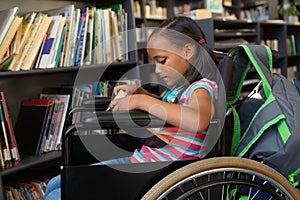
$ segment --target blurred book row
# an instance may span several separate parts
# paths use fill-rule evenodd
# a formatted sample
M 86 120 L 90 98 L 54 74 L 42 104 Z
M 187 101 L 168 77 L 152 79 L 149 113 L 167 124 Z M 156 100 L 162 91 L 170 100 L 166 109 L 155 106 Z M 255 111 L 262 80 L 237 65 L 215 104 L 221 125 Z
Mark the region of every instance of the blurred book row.
M 166 19 L 167 17 L 167 9 L 166 7 L 160 6 L 158 5 L 156 0 L 147 0 L 144 6 L 144 16 L 145 18 L 162 19 Z M 143 17 L 142 16 L 141 6 L 139 1 L 134 1 L 134 16 L 137 18 Z
M 37 12 L 33 12 L 19 15 L 19 8 L 17 7 L 0 11 L 0 66 L 1 70 L 9 70 L 13 71 L 24 70 L 52 68 L 59 67 L 80 66 L 84 65 L 106 63 L 116 61 L 123 61 L 128 59 L 127 52 L 127 14 L 120 3 L 106 8 L 87 7 L 83 8 L 75 8 L 74 5 L 70 5 L 56 9 Z
M 24 173 L 20 178 L 20 174 L 17 178 L 17 176 L 13 176 L 9 179 L 4 180 L 5 184 L 3 188 L 3 194 L 5 199 L 8 200 L 24 200 L 35 199 L 33 200 L 43 199 L 46 189 L 47 184 L 49 181 L 55 174 L 56 173 L 52 172 L 48 174 L 50 175 L 28 174 L 24 175 Z

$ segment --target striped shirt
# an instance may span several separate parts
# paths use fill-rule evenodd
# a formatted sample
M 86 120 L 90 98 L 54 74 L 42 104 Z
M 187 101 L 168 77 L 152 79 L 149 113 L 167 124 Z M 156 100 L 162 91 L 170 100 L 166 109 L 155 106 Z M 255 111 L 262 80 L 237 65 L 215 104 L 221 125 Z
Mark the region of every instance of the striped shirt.
M 132 163 L 143 162 L 156 162 L 163 161 L 186 160 L 196 160 L 204 157 L 203 152 L 204 150 L 203 145 L 205 137 L 205 132 L 199 133 L 194 133 L 183 130 L 177 127 L 164 127 L 157 130 L 169 143 L 163 147 L 159 148 L 155 148 L 144 145 L 139 149 L 135 150 L 133 154 L 130 159 Z M 182 94 L 178 103 L 183 106 L 188 106 L 193 94 L 195 90 L 202 88 L 207 90 L 209 92 L 213 102 L 215 102 L 217 98 L 218 92 L 217 84 L 214 82 L 204 78 L 191 84 Z M 174 103 L 176 97 L 180 92 L 183 88 L 176 88 L 169 91 L 164 95 L 163 100 L 170 103 Z

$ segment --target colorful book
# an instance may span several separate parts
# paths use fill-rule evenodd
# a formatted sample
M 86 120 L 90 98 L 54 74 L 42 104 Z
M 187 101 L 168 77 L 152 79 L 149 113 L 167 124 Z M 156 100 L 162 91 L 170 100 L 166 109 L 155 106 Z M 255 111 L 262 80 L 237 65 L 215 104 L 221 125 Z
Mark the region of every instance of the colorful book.
M 57 94 L 51 93 L 49 94 L 43 93 L 39 95 L 41 99 L 56 100 L 60 102 L 58 106 L 56 119 L 54 123 L 56 125 L 54 128 L 52 139 L 52 142 L 50 142 L 50 150 L 59 150 L 61 147 L 61 139 L 63 132 L 66 118 L 68 110 L 70 98 L 70 95 L 68 94 Z
M 79 23 L 79 27 L 77 37 L 76 54 L 75 61 L 75 65 L 78 66 L 82 66 L 83 64 L 85 50 L 87 33 L 88 22 L 89 12 L 89 8 L 85 8 L 81 10 L 81 15 Z
M 2 104 L 2 105 L 4 116 L 5 123 L 7 127 L 9 136 L 10 138 L 10 143 L 9 145 L 12 157 L 12 159 L 13 165 L 17 165 L 20 164 L 20 160 L 21 160 L 18 147 L 16 141 L 14 129 L 12 123 L 9 112 L 6 100 L 5 94 L 4 92 L 0 92 L 0 101 Z
M 5 168 L 9 168 L 13 166 L 11 151 L 10 146 L 10 138 L 9 138 L 7 126 L 6 127 L 5 122 L 3 106 L 2 102 L 0 102 L 0 118 L 2 137 L 3 135 L 2 139 L 4 139 L 2 145 L 3 143 L 2 149 L 3 147 L 4 160 L 5 164 Z
M 54 61 L 55 62 L 54 65 L 55 69 L 57 67 L 63 67 L 63 63 L 65 48 L 65 44 L 66 44 L 65 42 L 67 38 L 66 39 L 67 34 L 66 36 L 67 29 L 68 28 L 64 27 L 62 33 L 62 35 L 59 42 L 57 53 L 56 57 Z
M 52 21 L 48 29 L 47 34 L 48 37 L 45 42 L 44 46 L 42 50 L 41 60 L 40 60 L 38 68 L 42 69 L 49 68 L 54 68 L 58 47 L 62 33 L 63 27 L 65 23 L 65 17 L 61 16 L 62 15 L 58 15 L 56 16 L 52 16 Z
M 62 65 L 60 66 L 68 66 L 70 58 L 70 54 L 72 43 L 72 39 L 74 36 L 73 31 L 75 23 L 75 6 L 73 5 L 69 5 L 49 10 L 45 10 L 42 12 L 51 16 L 60 15 L 64 17 L 65 17 L 66 31 L 66 33 L 64 33 L 66 37 L 64 48 L 61 53 L 62 59 Z

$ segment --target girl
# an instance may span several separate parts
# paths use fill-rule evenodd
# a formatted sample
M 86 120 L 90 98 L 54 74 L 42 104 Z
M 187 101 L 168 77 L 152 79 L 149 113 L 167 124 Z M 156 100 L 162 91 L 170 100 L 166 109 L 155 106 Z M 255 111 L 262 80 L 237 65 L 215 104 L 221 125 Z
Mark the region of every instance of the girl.
M 214 77 L 216 65 L 212 51 L 207 47 L 205 37 L 201 29 L 196 22 L 189 18 L 182 16 L 178 16 L 167 20 L 150 35 L 147 45 L 147 50 L 148 54 L 156 64 L 155 71 L 166 83 L 167 89 L 162 93 L 160 97 L 150 93 L 142 88 L 131 85 L 121 85 L 114 88 L 114 93 L 117 94 L 121 89 L 127 96 L 112 101 L 110 105 L 112 111 L 125 110 L 135 110 L 137 109 L 145 111 L 172 124 L 175 127 L 163 128 L 159 130 L 160 135 L 165 138 L 168 142 L 165 146 L 156 148 L 145 145 L 140 149 L 135 150 L 132 156 L 103 162 L 99 164 L 106 164 L 148 162 L 168 161 L 179 160 L 196 160 L 205 156 L 202 146 L 206 135 L 205 133 L 214 114 L 214 104 L 218 95 L 218 90 L 216 82 L 212 81 Z M 45 197 L 45 200 L 56 199 L 60 196 L 60 177 L 58 176 L 51 180 L 48 185 Z

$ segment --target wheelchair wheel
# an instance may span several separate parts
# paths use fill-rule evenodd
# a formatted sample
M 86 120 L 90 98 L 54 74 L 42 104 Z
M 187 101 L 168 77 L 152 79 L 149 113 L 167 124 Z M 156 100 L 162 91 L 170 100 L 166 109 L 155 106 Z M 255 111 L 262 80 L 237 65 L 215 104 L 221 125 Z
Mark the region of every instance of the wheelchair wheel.
M 287 179 L 271 168 L 263 164 L 249 159 L 233 157 L 218 157 L 214 158 L 206 159 L 192 163 L 177 170 L 164 178 L 150 189 L 142 198 L 144 200 L 162 199 L 161 200 L 187 199 L 191 200 L 196 199 L 208 199 L 212 200 L 223 199 L 231 200 L 236 199 L 259 199 L 263 200 L 268 199 L 300 199 L 300 192 L 294 188 L 287 180 Z

